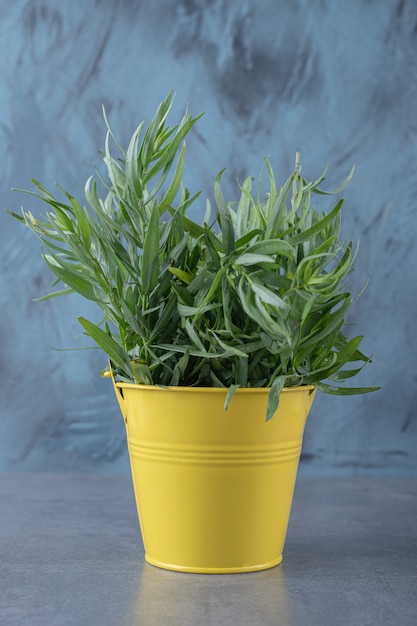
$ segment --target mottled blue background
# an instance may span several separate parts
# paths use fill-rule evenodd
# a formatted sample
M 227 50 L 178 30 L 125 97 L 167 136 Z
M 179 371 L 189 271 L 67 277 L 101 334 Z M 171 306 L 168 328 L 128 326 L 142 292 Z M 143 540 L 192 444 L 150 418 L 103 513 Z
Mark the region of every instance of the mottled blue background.
M 283 180 L 290 173 L 296 150 L 301 150 L 304 176 L 315 178 L 330 161 L 329 186 L 340 181 L 356 163 L 356 176 L 345 194 L 343 233 L 346 239 L 361 239 L 360 251 L 352 281 L 358 290 L 369 276 L 370 284 L 350 315 L 355 334 L 364 334 L 363 350 L 374 354 L 374 362 L 365 369 L 358 384 L 382 384 L 382 392 L 352 398 L 317 397 L 307 426 L 301 472 L 313 474 L 417 474 L 416 356 L 417 264 L 417 2 L 413 0 L 210 0 L 85 0 L 77 2 L 0 0 L 0 139 L 1 152 L 0 307 L 0 470 L 128 472 L 123 425 L 110 384 L 96 374 L 106 362 L 97 350 L 62 352 L 50 349 L 85 345 L 75 316 L 82 314 L 98 321 L 94 307 L 75 296 L 39 304 L 31 300 L 47 292 L 52 279 L 40 258 L 38 241 L 2 210 L 39 207 L 28 197 L 9 191 L 11 187 L 28 187 L 33 176 L 49 186 L 56 180 L 79 197 L 103 143 L 105 129 L 100 110 L 103 102 L 115 130 L 125 142 L 141 119 L 148 119 L 171 88 L 177 92 L 174 119 L 188 102 L 192 113 L 207 112 L 188 142 L 187 186 L 210 196 L 215 173 L 226 165 L 228 198 L 232 199 L 235 179 L 257 174 L 266 153 Z

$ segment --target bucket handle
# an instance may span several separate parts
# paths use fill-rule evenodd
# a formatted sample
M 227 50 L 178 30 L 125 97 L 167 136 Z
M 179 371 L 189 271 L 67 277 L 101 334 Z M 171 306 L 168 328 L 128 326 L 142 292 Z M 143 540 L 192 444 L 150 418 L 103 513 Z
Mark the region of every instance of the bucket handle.
M 123 395 L 121 391 L 117 386 L 114 376 L 113 368 L 112 368 L 110 360 L 109 361 L 109 370 L 113 385 L 116 397 L 123 417 L 125 424 L 127 424 L 127 411 L 125 401 Z

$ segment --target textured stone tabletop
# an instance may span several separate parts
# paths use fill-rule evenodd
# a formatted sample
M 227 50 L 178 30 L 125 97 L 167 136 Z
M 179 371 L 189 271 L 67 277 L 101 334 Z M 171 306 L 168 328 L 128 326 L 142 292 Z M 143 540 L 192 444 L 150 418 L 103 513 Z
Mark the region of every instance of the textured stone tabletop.
M 130 478 L 87 475 L 0 474 L 0 623 L 6 626 L 124 626 L 247 625 L 320 626 L 415 625 L 417 612 L 417 479 L 381 479 L 300 478 L 297 484 L 283 564 L 265 572 L 220 576 L 184 574 L 160 570 L 145 563 Z

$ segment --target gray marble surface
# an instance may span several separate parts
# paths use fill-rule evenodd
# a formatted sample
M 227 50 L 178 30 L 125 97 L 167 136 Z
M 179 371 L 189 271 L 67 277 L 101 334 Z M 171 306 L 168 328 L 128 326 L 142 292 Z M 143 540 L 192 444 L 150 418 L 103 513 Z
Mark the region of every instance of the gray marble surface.
M 258 573 L 220 576 L 183 574 L 157 569 L 145 563 L 130 478 L 111 476 L 32 474 L 0 474 L 0 623 L 6 626 L 157 626 L 213 625 L 270 626 L 380 626 L 384 625 L 415 626 L 417 610 L 417 481 L 413 479 L 322 479 L 300 478 L 297 484 L 283 564 L 273 569 Z

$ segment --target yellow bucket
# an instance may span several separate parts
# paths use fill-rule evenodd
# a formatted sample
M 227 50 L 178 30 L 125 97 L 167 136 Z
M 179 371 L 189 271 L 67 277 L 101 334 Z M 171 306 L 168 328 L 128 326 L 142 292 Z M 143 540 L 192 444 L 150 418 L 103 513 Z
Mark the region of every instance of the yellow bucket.
M 312 385 L 283 389 L 278 411 L 270 422 L 265 420 L 268 389 L 241 389 L 236 392 L 226 412 L 223 407 L 227 390 L 214 388 L 171 387 L 166 388 L 115 382 L 115 390 L 126 425 L 134 489 L 146 560 L 155 566 L 176 571 L 219 574 L 256 571 L 274 567 L 281 562 L 301 449 L 305 422 L 316 391 Z

